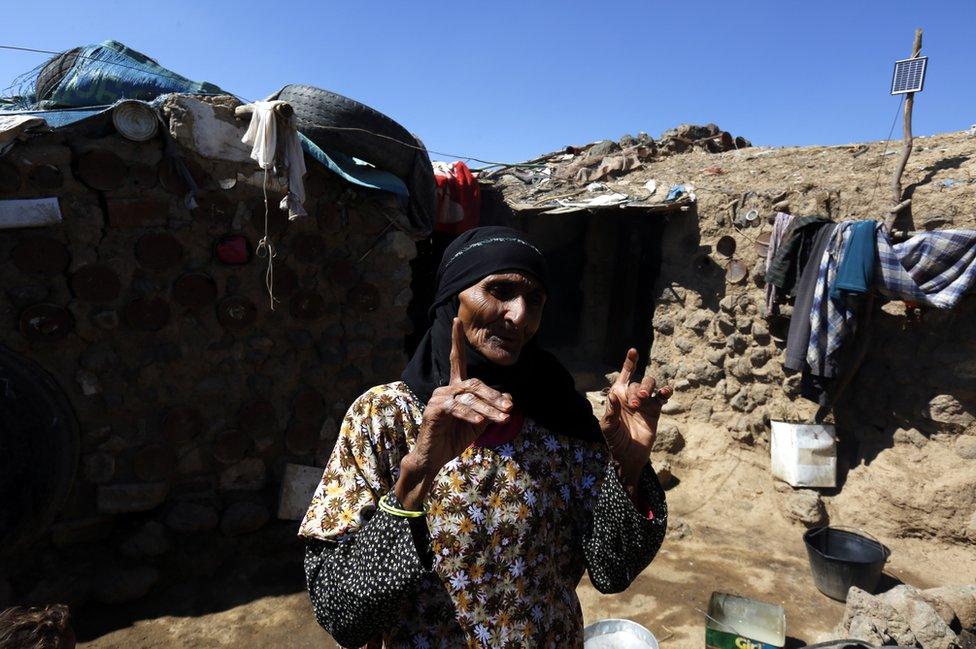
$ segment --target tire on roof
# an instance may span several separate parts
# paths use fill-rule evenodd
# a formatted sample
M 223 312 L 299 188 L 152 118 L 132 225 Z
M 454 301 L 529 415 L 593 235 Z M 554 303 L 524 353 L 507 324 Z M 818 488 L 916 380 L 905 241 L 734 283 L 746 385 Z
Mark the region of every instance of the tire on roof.
M 334 149 L 368 162 L 403 179 L 410 191 L 410 221 L 420 234 L 426 236 L 432 228 L 435 209 L 435 181 L 429 157 L 422 142 L 394 120 L 366 105 L 338 94 L 307 85 L 291 84 L 281 89 L 273 98 L 286 101 L 294 108 L 299 130 L 319 146 Z

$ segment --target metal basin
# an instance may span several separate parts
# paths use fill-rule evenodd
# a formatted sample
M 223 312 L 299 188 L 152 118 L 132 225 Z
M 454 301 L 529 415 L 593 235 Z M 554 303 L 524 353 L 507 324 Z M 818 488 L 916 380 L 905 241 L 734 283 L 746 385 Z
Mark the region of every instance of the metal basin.
M 606 619 L 588 625 L 584 630 L 584 649 L 659 649 L 659 645 L 653 634 L 647 629 L 638 623 L 624 619 Z

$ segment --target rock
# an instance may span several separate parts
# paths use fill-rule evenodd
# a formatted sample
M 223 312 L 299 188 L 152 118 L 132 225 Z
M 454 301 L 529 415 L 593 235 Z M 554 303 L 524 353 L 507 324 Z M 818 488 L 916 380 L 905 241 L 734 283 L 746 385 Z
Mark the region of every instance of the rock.
M 743 354 L 748 347 L 749 343 L 748 339 L 744 336 L 737 334 L 733 334 L 728 337 L 726 345 L 730 349 L 736 354 Z
M 216 528 L 219 518 L 217 511 L 212 506 L 190 502 L 182 502 L 176 504 L 170 511 L 166 518 L 166 523 L 169 528 L 179 533 L 190 533 L 206 531 Z
M 652 448 L 652 452 L 676 453 L 684 447 L 685 441 L 683 436 L 678 426 L 671 422 L 663 422 L 659 424 L 657 434 Z
M 88 482 L 95 484 L 103 484 L 108 482 L 114 477 L 116 465 L 114 456 L 103 452 L 93 452 L 82 457 L 82 462 L 83 474 Z
M 741 317 L 736 319 L 736 329 L 742 334 L 747 334 L 751 332 L 752 324 L 753 322 L 751 318 L 745 317 Z
M 102 541 L 112 535 L 112 516 L 97 516 L 60 522 L 51 527 L 51 539 L 55 546 L 60 547 L 82 543 L 92 543 Z
M 667 489 L 674 485 L 676 481 L 670 461 L 665 460 L 654 466 L 655 473 L 662 488 Z
M 749 412 L 754 408 L 755 404 L 747 391 L 741 391 L 729 400 L 729 405 L 734 409 L 741 412 Z
M 891 436 L 896 443 L 907 444 L 912 444 L 917 447 L 920 448 L 927 444 L 928 440 L 921 432 L 914 428 L 904 428 L 898 427 Z
M 706 358 L 709 363 L 720 368 L 723 367 L 727 354 L 726 349 L 715 349 L 706 353 Z
M 98 486 L 97 501 L 98 511 L 102 513 L 126 513 L 148 511 L 162 504 L 169 492 L 169 485 L 164 482 L 156 482 L 152 483 L 144 483 L 109 485 Z
M 765 321 L 761 320 L 754 320 L 752 323 L 751 333 L 756 340 L 763 344 L 767 342 L 770 336 L 769 328 Z
M 735 325 L 732 319 L 725 315 L 718 318 L 717 323 L 720 332 L 725 335 L 731 335 L 735 330 Z
M 848 592 L 844 617 L 838 629 L 838 633 L 841 637 L 857 639 L 879 646 L 891 642 L 905 646 L 915 646 L 916 640 L 909 627 L 896 610 L 880 598 L 871 595 L 856 587 L 852 587 Z
M 264 462 L 257 458 L 249 458 L 227 468 L 220 474 L 219 489 L 223 491 L 239 490 L 250 491 L 260 490 L 264 486 L 266 477 L 266 468 Z
M 712 404 L 706 399 L 697 399 L 691 404 L 690 414 L 693 419 L 698 421 L 707 422 L 711 416 L 712 410 Z
M 748 357 L 750 362 L 753 367 L 758 368 L 762 367 L 768 363 L 771 358 L 771 355 L 768 349 L 764 348 L 758 348 L 751 351 Z
M 925 595 L 941 598 L 952 610 L 962 629 L 976 629 L 976 585 L 968 585 L 966 586 L 948 586 L 930 589 L 921 592 Z
M 735 308 L 735 301 L 732 295 L 727 295 L 719 301 L 719 306 L 721 310 L 727 313 L 733 313 Z
M 618 143 L 611 140 L 604 140 L 596 143 L 587 149 L 587 157 L 604 157 L 615 152 L 620 151 L 620 146 Z
M 664 315 L 655 315 L 653 321 L 653 328 L 662 334 L 669 335 L 674 332 L 674 321 L 670 316 Z
M 117 311 L 109 309 L 105 309 L 91 315 L 93 323 L 104 330 L 113 330 L 117 328 L 119 323 L 119 317 Z
M 680 391 L 688 389 L 692 386 L 692 381 L 687 379 L 682 379 L 675 382 L 673 388 L 674 386 L 675 391 Z
M 669 401 L 662 407 L 661 412 L 662 414 L 671 415 L 678 414 L 686 410 L 686 406 L 678 402 L 672 400 Z
M 148 521 L 137 531 L 123 540 L 119 547 L 119 551 L 125 556 L 130 558 L 157 557 L 167 552 L 169 548 L 164 526 L 157 521 Z
M 106 604 L 119 604 L 129 602 L 140 598 L 147 594 L 154 584 L 158 581 L 160 574 L 157 569 L 149 566 L 144 566 L 131 569 L 124 569 L 116 567 L 105 568 L 97 572 L 92 585 L 92 596 L 96 601 Z
M 84 396 L 92 396 L 101 393 L 102 389 L 98 377 L 93 373 L 86 370 L 78 370 L 75 375 L 76 381 L 80 387 Z
M 250 502 L 237 502 L 232 504 L 226 509 L 220 522 L 220 529 L 223 534 L 230 536 L 234 536 L 249 533 L 255 531 L 264 525 L 271 518 L 268 508 L 261 504 Z
M 953 430 L 962 430 L 972 425 L 976 420 L 976 416 L 970 413 L 966 406 L 959 402 L 957 398 L 951 395 L 938 395 L 929 401 L 923 414 L 935 422 Z
M 695 348 L 695 344 L 691 341 L 683 338 L 673 339 L 674 346 L 680 351 L 685 354 L 690 354 L 693 350 Z
M 807 527 L 814 527 L 824 524 L 827 518 L 825 509 L 819 493 L 808 489 L 799 489 L 786 493 L 784 500 L 784 508 L 786 516 L 791 520 L 801 523 Z
M 918 644 L 924 649 L 956 649 L 956 635 L 949 626 L 942 618 L 934 606 L 923 598 L 915 588 L 902 584 L 881 595 L 883 601 L 897 611 L 900 617 L 906 621 Z
M 731 363 L 727 369 L 728 373 L 729 373 L 736 378 L 743 381 L 749 380 L 752 376 L 753 370 L 751 363 L 746 358 L 739 358 L 739 359 Z
M 962 458 L 972 460 L 976 459 L 976 436 L 968 435 L 960 435 L 955 441 L 953 446 L 957 455 Z
M 688 315 L 683 322 L 684 326 L 699 334 L 704 333 L 712 319 L 711 314 L 701 311 L 694 311 Z

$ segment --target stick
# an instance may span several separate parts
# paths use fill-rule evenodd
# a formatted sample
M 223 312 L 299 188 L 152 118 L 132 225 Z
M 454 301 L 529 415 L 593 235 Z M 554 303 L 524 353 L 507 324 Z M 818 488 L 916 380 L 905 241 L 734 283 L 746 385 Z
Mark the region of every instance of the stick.
M 904 112 L 904 138 L 902 155 L 896 167 L 891 181 L 892 205 L 898 205 L 902 200 L 901 178 L 913 148 L 912 121 L 912 114 L 914 99 L 914 93 L 908 93 L 906 98 Z M 922 42 L 922 29 L 916 29 L 911 58 L 919 58 Z M 885 231 L 890 231 L 899 213 L 893 210 L 885 220 Z

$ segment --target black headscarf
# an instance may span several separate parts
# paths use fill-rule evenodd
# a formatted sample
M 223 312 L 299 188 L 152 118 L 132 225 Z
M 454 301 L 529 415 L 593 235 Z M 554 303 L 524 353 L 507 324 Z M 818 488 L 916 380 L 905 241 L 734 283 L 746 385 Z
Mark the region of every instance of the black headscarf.
M 458 294 L 491 274 L 514 271 L 530 274 L 548 288 L 547 265 L 542 253 L 519 232 L 507 227 L 492 226 L 472 229 L 458 236 L 447 248 L 438 269 L 435 298 L 430 310 L 434 320 L 400 378 L 426 403 L 435 389 L 449 383 L 452 324 L 459 307 Z M 555 433 L 593 442 L 602 441 L 603 437 L 588 400 L 576 390 L 572 376 L 555 357 L 531 339 L 523 347 L 516 363 L 510 366 L 501 366 L 490 362 L 464 339 L 468 378 L 478 378 L 494 388 L 511 394 L 517 408 L 540 425 Z

